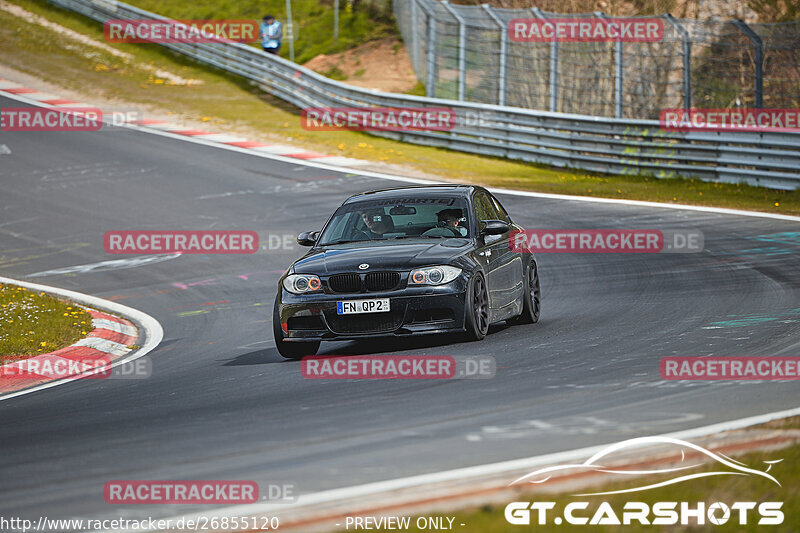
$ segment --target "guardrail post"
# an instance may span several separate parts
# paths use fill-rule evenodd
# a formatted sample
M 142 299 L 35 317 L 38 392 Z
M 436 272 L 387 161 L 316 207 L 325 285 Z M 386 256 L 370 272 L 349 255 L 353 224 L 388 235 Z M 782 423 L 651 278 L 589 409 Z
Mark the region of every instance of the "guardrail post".
M 614 114 L 615 118 L 622 118 L 623 114 L 623 85 L 624 79 L 623 44 L 622 40 L 617 40 L 615 44 L 615 76 L 614 105 Z M 601 19 L 608 19 L 609 17 L 604 12 L 594 11 L 595 16 Z
M 754 107 L 758 109 L 763 108 L 763 42 L 759 35 L 752 30 L 744 21 L 737 19 L 732 22 L 742 31 L 742 33 L 751 40 L 754 48 Z
M 549 110 L 552 112 L 557 112 L 558 102 L 558 67 L 559 59 L 558 55 L 559 50 L 557 41 L 554 38 L 550 43 L 549 85 Z M 539 8 L 531 8 L 531 10 L 536 17 L 542 19 L 547 19 Z
M 497 24 L 500 30 L 499 70 L 498 93 L 498 105 L 505 106 L 505 100 L 507 73 L 507 51 L 508 33 L 507 28 L 499 17 L 494 12 L 492 8 L 489 4 L 482 4 L 482 7 L 487 13 Z
M 691 108 L 692 97 L 691 92 L 691 42 L 687 30 L 670 14 L 665 14 L 664 17 L 667 21 L 680 35 L 682 43 L 682 54 L 683 82 L 682 86 L 683 98 L 683 108 L 687 109 Z
M 459 80 L 458 85 L 458 100 L 463 102 L 465 98 L 466 76 L 466 23 L 464 19 L 453 7 L 449 2 L 445 0 L 441 4 L 455 17 L 459 24 L 459 51 L 458 68 L 459 72 L 458 76 Z

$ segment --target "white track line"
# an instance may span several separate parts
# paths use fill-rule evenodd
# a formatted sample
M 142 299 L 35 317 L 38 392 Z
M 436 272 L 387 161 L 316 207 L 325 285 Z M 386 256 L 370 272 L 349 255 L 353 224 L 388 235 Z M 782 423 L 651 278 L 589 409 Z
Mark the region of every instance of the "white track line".
M 570 463 L 587 458 L 606 448 L 608 444 L 600 445 L 506 461 L 462 468 L 335 489 L 299 496 L 296 502 L 285 504 L 255 504 L 241 505 L 219 508 L 206 512 L 175 516 L 170 518 L 174 524 L 182 518 L 187 519 L 196 519 L 202 516 L 250 516 L 273 513 L 283 509 L 295 509 L 338 501 L 351 500 L 361 497 L 449 481 L 465 481 L 471 478 L 507 473 L 558 463 Z M 686 440 L 765 423 L 777 419 L 800 415 L 800 407 L 744 418 L 661 435 L 657 436 Z
M 440 184 L 445 182 L 399 176 L 343 166 L 337 166 L 319 162 L 286 157 L 268 153 L 272 146 L 250 149 L 206 141 L 200 138 L 180 135 L 151 129 L 160 126 L 140 126 L 125 124 L 124 127 L 152 134 L 241 153 L 278 161 L 336 172 L 347 172 L 363 176 L 415 184 Z M 668 204 L 655 202 L 621 199 L 589 197 L 513 190 L 498 188 L 489 188 L 492 192 L 509 195 L 561 200 L 570 201 L 600 203 L 703 212 L 726 215 L 754 217 L 800 222 L 800 216 L 778 214 L 723 208 L 677 204 Z M 22 96 L 2 92 L 0 96 L 37 106 L 50 107 Z M 302 152 L 303 149 L 298 148 L 288 153 Z
M 112 368 L 140 358 L 155 349 L 163 339 L 163 329 L 159 322 L 151 316 L 130 307 L 93 296 L 73 291 L 50 286 L 27 282 L 4 277 L 0 277 L 0 283 L 11 284 L 38 291 L 54 294 L 89 307 L 119 315 L 138 325 L 144 334 L 145 342 L 140 348 L 127 357 L 123 357 L 111 364 L 108 368 Z M 82 378 L 76 377 L 51 382 L 1 396 L 0 401 L 5 400 L 71 382 Z

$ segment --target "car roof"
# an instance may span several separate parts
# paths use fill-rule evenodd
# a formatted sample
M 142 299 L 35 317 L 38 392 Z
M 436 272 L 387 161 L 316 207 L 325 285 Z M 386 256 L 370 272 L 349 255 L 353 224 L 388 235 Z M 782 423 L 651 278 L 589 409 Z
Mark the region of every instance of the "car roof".
M 475 185 L 459 184 L 438 184 L 436 185 L 413 186 L 390 188 L 370 191 L 357 194 L 350 197 L 344 202 L 346 204 L 366 200 L 375 200 L 387 198 L 395 198 L 399 196 L 410 198 L 447 196 L 457 196 L 468 197 L 474 190 L 483 188 Z

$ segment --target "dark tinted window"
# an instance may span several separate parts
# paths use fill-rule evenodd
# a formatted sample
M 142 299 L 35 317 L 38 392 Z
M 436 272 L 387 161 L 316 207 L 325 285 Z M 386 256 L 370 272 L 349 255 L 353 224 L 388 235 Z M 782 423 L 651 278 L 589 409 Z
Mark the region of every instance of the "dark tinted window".
M 496 198 L 491 194 L 491 199 L 495 207 L 498 214 L 498 219 L 511 224 L 511 219 L 506 211 Z
M 485 220 L 493 220 L 498 219 L 499 216 L 493 204 L 487 194 L 483 192 L 477 192 L 474 197 L 473 201 L 476 214 L 476 218 L 480 221 Z

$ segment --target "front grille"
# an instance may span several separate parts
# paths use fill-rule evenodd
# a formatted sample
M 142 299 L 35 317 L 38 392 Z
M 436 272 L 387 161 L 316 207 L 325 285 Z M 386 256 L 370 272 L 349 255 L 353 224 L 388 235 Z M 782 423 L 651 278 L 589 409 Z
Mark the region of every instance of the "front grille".
M 366 274 L 365 279 L 365 286 L 368 291 L 381 291 L 390 290 L 396 287 L 400 281 L 400 274 L 396 272 L 375 272 Z
M 362 285 L 360 275 L 358 274 L 337 274 L 330 277 L 328 281 L 329 286 L 333 292 L 344 293 L 361 292 Z
M 353 334 L 390 332 L 399 328 L 403 324 L 404 310 L 400 309 L 396 309 L 386 313 L 373 313 L 361 315 L 339 315 L 334 311 L 326 313 L 326 319 L 330 328 L 334 333 L 343 334 Z
M 332 275 L 328 280 L 328 285 L 332 292 L 337 293 L 358 293 L 366 291 L 372 292 L 393 290 L 398 287 L 401 278 L 400 273 L 391 271 L 373 272 L 362 275 L 356 273 L 338 274 Z

